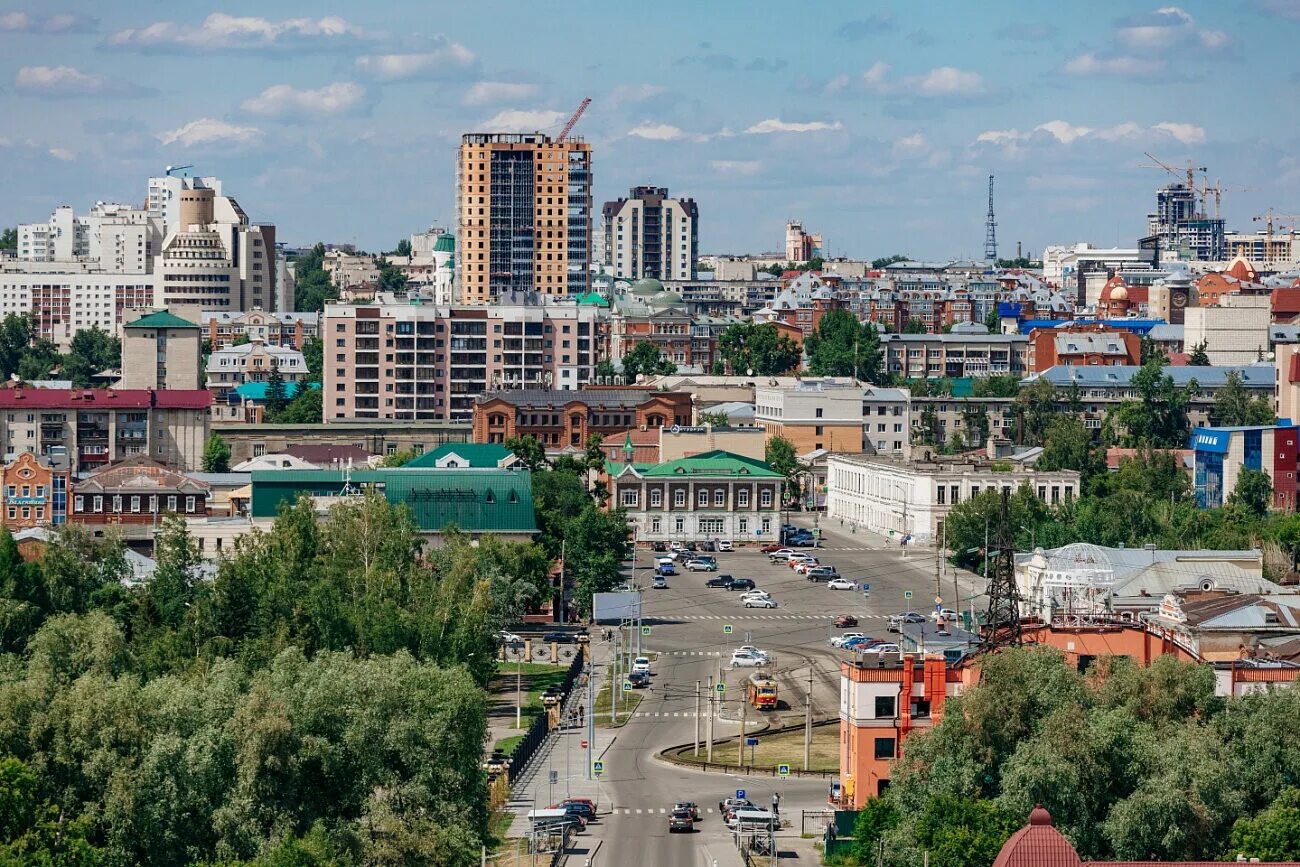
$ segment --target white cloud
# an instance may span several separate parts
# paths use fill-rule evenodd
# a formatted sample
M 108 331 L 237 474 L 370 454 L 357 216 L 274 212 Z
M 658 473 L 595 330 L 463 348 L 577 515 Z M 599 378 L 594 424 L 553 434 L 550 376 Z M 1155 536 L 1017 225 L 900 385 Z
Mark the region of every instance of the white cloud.
M 1062 120 L 1053 120 L 1037 126 L 1035 131 L 1045 131 L 1061 143 L 1068 144 L 1093 132 L 1091 128 L 1084 126 L 1077 126 Z
M 755 175 L 761 168 L 761 162 L 756 160 L 715 160 L 710 162 L 710 167 L 718 173 L 745 176 Z
M 1204 29 L 1197 26 L 1192 15 L 1178 6 L 1166 6 L 1149 13 L 1131 17 L 1117 25 L 1115 35 L 1117 41 L 1136 51 L 1160 51 L 1182 47 L 1198 47 L 1213 52 L 1229 47 L 1232 41 L 1230 36 L 1222 31 Z
M 124 82 L 80 71 L 73 66 L 32 66 L 20 68 L 15 79 L 15 88 L 26 95 L 55 98 L 88 96 L 109 97 L 127 97 L 140 96 L 150 92 L 146 89 Z
M 464 46 L 440 37 L 440 44 L 433 50 L 423 52 L 373 55 L 365 55 L 358 57 L 355 63 L 358 70 L 379 80 L 385 81 L 452 76 L 474 69 L 478 61 L 476 55 Z
M 752 125 L 744 131 L 748 134 L 800 133 L 814 132 L 842 130 L 842 124 L 838 121 L 830 123 L 821 121 L 805 122 L 788 122 L 775 118 L 769 118 Z
M 1203 128 L 1188 123 L 1168 122 L 1162 122 L 1154 125 L 1152 129 L 1168 134 L 1183 144 L 1187 145 L 1203 143 L 1207 138 Z
M 911 135 L 895 139 L 892 145 L 892 149 L 896 155 L 908 155 L 924 153 L 930 149 L 929 141 L 923 133 L 918 132 Z
M 890 72 L 890 66 L 882 61 L 877 61 L 867 70 L 863 73 L 862 78 L 863 85 L 869 90 L 876 90 L 882 88 L 886 85 L 888 73 Z
M 57 14 L 42 16 L 20 11 L 0 14 L 0 32 L 39 34 L 59 34 L 92 32 L 97 24 L 96 19 L 72 14 Z
M 1083 76 L 1108 75 L 1127 77 L 1148 77 L 1158 73 L 1164 69 L 1164 60 L 1142 58 L 1126 55 L 1103 57 L 1089 52 L 1070 59 L 1065 65 L 1065 71 L 1070 74 Z
M 235 125 L 221 120 L 210 118 L 201 118 L 173 130 L 160 132 L 156 136 L 163 145 L 178 144 L 187 147 L 218 142 L 230 142 L 238 144 L 249 144 L 255 142 L 261 135 L 261 130 L 254 127 Z
M 141 28 L 128 28 L 111 34 L 104 43 L 109 48 L 147 52 L 207 52 L 285 50 L 329 50 L 353 46 L 365 36 L 360 28 L 337 16 L 328 16 L 317 19 L 294 18 L 277 21 L 255 16 L 234 16 L 219 12 L 210 14 L 197 26 L 165 21 L 153 23 Z
M 686 133 L 678 127 L 668 124 L 647 124 L 640 125 L 628 131 L 629 136 L 658 141 L 670 141 L 679 140 L 687 137 Z
M 1144 130 L 1139 124 L 1130 121 L 1096 131 L 1095 135 L 1099 138 L 1106 141 L 1114 141 L 1139 137 L 1143 134 Z
M 852 82 L 850 78 L 847 74 L 840 74 L 827 82 L 824 86 L 824 91 L 829 94 L 837 93 L 849 87 Z
M 537 94 L 538 88 L 536 84 L 486 81 L 479 81 L 469 88 L 462 101 L 466 105 L 481 105 L 530 98 Z
M 611 109 L 624 105 L 638 103 L 666 93 L 665 87 L 643 83 L 641 84 L 623 84 L 615 86 L 602 104 Z
M 49 149 L 48 153 L 55 158 L 61 161 L 68 162 L 75 160 L 75 153 L 69 149 L 56 147 Z
M 1006 130 L 993 130 L 985 131 L 979 134 L 976 139 L 976 143 L 988 143 L 996 145 L 1010 145 L 1025 138 L 1027 134 L 1015 129 L 1010 129 Z
M 566 115 L 560 111 L 507 109 L 499 113 L 479 126 L 488 131 L 537 131 L 556 126 L 566 119 Z
M 950 67 L 937 67 L 919 76 L 911 77 L 905 80 L 905 84 L 916 89 L 924 96 L 943 96 L 980 93 L 984 88 L 983 78 L 977 73 Z
M 344 114 L 362 106 L 366 93 L 365 88 L 353 82 L 335 82 L 317 89 L 300 90 L 286 84 L 275 85 L 267 88 L 259 95 L 243 102 L 241 107 L 254 114 L 269 117 L 306 117 Z

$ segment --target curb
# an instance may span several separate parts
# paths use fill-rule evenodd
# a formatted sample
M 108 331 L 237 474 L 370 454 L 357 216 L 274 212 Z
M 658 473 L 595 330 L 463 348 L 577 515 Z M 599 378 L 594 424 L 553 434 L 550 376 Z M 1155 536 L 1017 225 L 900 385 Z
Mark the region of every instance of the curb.
M 772 776 L 777 776 L 775 767 L 768 768 L 719 762 L 709 763 L 688 761 L 678 758 L 668 753 L 688 749 L 694 746 L 694 742 L 664 748 L 653 755 L 654 760 L 674 767 L 708 773 L 727 773 L 740 772 L 749 775 L 766 771 Z M 806 771 L 790 768 L 790 777 L 833 778 L 838 776 L 838 771 Z M 801 724 L 774 729 L 766 728 L 758 730 L 760 733 L 779 734 L 802 730 L 805 725 Z M 813 723 L 814 727 L 831 724 L 838 721 L 838 717 L 829 717 Z M 728 743 L 714 739 L 714 746 Z

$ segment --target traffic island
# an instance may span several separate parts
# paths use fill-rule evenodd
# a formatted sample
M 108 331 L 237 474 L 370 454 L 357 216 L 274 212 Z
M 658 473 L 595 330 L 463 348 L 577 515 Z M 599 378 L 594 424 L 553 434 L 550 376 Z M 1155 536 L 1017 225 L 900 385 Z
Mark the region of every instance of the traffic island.
M 700 770 L 735 773 L 780 775 L 783 768 L 788 776 L 811 776 L 818 777 L 837 776 L 839 772 L 839 732 L 838 719 L 828 719 L 813 724 L 809 771 L 803 771 L 804 724 L 748 733 L 747 738 L 758 743 L 744 747 L 744 764 L 737 763 L 738 742 L 736 737 L 714 741 L 714 761 L 706 760 L 706 747 L 702 742 L 698 756 L 694 752 L 694 745 L 690 743 L 667 748 L 657 755 L 659 759 L 674 765 Z

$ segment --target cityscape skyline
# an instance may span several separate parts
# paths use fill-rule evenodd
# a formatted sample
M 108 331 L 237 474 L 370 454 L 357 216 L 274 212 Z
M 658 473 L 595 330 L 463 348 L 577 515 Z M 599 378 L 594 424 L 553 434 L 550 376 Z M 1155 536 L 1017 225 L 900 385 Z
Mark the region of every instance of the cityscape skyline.
M 1271 207 L 1288 214 L 1300 183 L 1296 115 L 1287 109 L 1297 76 L 1271 75 L 1267 58 L 1281 56 L 1300 24 L 1300 5 L 1283 0 L 1156 7 L 1113 2 L 1046 15 L 1028 4 L 1000 3 L 935 15 L 891 5 L 823 4 L 798 28 L 776 17 L 752 20 L 733 2 L 697 10 L 672 0 L 651 10 L 579 11 L 590 31 L 531 7 L 512 8 L 515 26 L 488 31 L 482 11 L 469 6 L 440 8 L 433 24 L 402 25 L 424 11 L 415 3 L 324 12 L 299 2 L 282 4 L 271 17 L 247 3 L 206 10 L 110 9 L 74 2 L 50 13 L 31 8 L 0 14 L 0 43 L 7 50 L 0 104 L 18 122 L 0 130 L 0 155 L 26 169 L 0 179 L 0 219 L 7 225 L 41 219 L 59 203 L 83 209 L 96 199 L 141 201 L 140 179 L 186 162 L 241 189 L 244 206 L 281 227 L 281 239 L 293 245 L 325 240 L 379 250 L 428 225 L 454 223 L 456 150 L 463 132 L 557 132 L 584 95 L 594 101 L 574 132 L 593 146 L 594 201 L 614 200 L 636 184 L 664 185 L 704 206 L 700 253 L 779 251 L 789 217 L 825 235 L 828 255 L 866 257 L 901 251 L 921 259 L 981 258 L 988 173 L 996 174 L 1000 251 L 1039 254 L 1045 245 L 1078 241 L 1131 246 L 1140 237 L 1157 187 L 1174 178 L 1140 168 L 1146 150 L 1177 168 L 1192 160 L 1225 186 L 1224 213 L 1230 229 L 1263 229 L 1252 217 Z M 620 54 L 582 56 L 583 47 L 631 42 L 668 63 L 627 64 Z M 1240 135 L 1261 117 L 1270 118 L 1269 132 Z

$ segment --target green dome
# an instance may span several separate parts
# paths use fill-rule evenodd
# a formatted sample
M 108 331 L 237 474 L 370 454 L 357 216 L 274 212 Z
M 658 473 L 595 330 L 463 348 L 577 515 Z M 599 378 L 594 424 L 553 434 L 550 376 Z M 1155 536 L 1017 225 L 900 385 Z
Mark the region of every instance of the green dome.
M 673 292 L 664 290 L 658 292 L 649 299 L 649 305 L 657 307 L 668 307 L 682 304 L 682 300 L 679 294 Z
M 653 278 L 643 278 L 633 283 L 630 289 L 630 294 L 640 296 L 650 296 L 655 295 L 664 291 L 664 287 L 661 281 Z
M 433 248 L 433 252 L 440 252 L 453 253 L 455 250 L 455 241 L 454 236 L 449 233 L 443 233 L 437 239 Z

